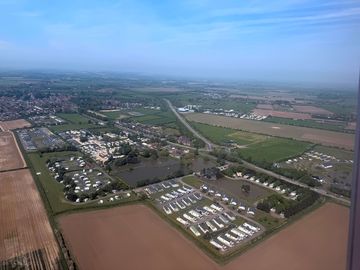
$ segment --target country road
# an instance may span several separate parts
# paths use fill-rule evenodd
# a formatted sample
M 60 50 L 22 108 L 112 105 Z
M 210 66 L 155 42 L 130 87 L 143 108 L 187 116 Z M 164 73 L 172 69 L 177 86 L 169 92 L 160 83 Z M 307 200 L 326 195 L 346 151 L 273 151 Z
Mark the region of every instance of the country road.
M 325 190 L 317 188 L 313 188 L 308 186 L 307 185 L 297 181 L 278 174 L 274 172 L 257 166 L 244 160 L 241 160 L 247 167 L 254 170 L 274 177 L 289 183 L 300 187 L 307 188 L 323 196 L 339 201 L 348 205 L 350 205 L 350 200 Z M 216 145 L 211 142 L 200 134 L 193 128 L 190 125 L 176 110 L 169 100 L 165 99 L 165 100 L 172 111 L 176 116 L 185 126 L 192 133 L 206 144 L 206 149 L 209 153 Z
M 176 109 L 169 100 L 165 99 L 169 107 L 176 116 L 181 122 L 189 131 L 193 133 L 193 135 L 203 141 L 206 145 L 206 149 L 210 152 L 213 148 L 214 144 L 207 139 L 198 132 L 193 128 L 192 128 L 186 120 L 178 113 Z

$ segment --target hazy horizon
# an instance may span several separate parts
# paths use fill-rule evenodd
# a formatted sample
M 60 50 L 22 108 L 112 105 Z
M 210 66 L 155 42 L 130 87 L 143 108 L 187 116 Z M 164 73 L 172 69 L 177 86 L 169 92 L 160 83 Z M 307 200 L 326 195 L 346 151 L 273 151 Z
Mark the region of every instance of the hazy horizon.
M 131 72 L 153 75 L 213 79 L 285 82 L 294 82 L 357 85 L 360 54 L 360 3 L 356 1 L 341 1 L 323 0 L 315 2 L 304 0 L 280 1 L 223 1 L 220 3 L 206 0 L 173 2 L 151 3 L 153 1 L 78 1 L 44 2 L 21 0 L 17 1 L 3 0 L 0 3 L 0 21 L 4 26 L 0 31 L 0 70 L 39 69 L 84 71 Z

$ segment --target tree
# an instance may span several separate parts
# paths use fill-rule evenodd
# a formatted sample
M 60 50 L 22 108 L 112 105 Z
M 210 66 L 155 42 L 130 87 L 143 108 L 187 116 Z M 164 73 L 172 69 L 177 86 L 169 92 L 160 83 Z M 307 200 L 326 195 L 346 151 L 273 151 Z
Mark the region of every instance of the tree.
M 249 184 L 243 184 L 241 188 L 242 191 L 248 194 L 250 193 L 250 190 L 251 188 Z

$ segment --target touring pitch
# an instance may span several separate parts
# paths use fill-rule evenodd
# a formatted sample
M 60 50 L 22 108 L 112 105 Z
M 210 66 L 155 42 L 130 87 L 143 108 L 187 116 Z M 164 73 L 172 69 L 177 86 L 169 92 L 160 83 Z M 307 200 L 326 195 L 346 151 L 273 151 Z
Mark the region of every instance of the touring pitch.
M 345 149 L 352 150 L 354 146 L 354 134 L 343 133 L 311 128 L 277 124 L 259 121 L 246 120 L 237 118 L 197 113 L 189 113 L 184 116 L 190 121 L 236 129 L 263 134 L 288 138 L 322 144 L 330 146 L 340 147 Z
M 32 125 L 29 122 L 23 119 L 19 119 L 17 120 L 6 121 L 2 122 L 0 120 L 0 127 L 3 131 L 7 131 L 12 130 L 19 128 L 29 127 Z
M 22 168 L 26 167 L 26 164 L 21 154 L 16 141 L 13 134 L 10 132 L 0 132 L 0 171 L 12 170 L 15 169 Z
M 9 267 L 15 263 L 24 265 L 28 265 L 28 269 L 59 269 L 58 261 L 59 259 L 59 250 L 39 194 L 37 190 L 31 174 L 28 169 L 22 169 L 20 170 L 0 173 L 0 269 L 14 269 Z M 19 270 L 24 268 L 15 268 Z
M 281 270 L 340 270 L 345 269 L 347 230 L 348 209 L 334 204 L 326 204 L 301 220 L 285 229 L 224 266 L 219 266 L 208 257 L 197 247 L 179 232 L 166 223 L 155 213 L 144 205 L 135 205 L 103 210 L 63 216 L 59 218 L 59 223 L 66 241 L 76 259 L 80 269 L 153 269 L 160 270 L 171 269 L 178 270 L 189 269 L 206 270 L 210 269 L 223 270 L 253 269 L 262 270 L 274 269 Z

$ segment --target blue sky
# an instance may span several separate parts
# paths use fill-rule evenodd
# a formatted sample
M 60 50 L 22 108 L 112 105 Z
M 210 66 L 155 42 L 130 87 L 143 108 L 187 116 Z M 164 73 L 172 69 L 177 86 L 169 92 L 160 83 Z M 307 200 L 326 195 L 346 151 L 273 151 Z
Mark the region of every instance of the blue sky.
M 282 81 L 345 83 L 356 84 L 360 63 L 360 0 L 289 0 L 285 1 L 241 0 L 234 1 L 184 0 L 173 1 L 149 0 L 110 1 L 74 0 L 0 0 L 0 68 L 22 69 L 43 68 L 74 70 L 139 72 L 143 73 L 218 78 Z

